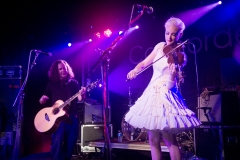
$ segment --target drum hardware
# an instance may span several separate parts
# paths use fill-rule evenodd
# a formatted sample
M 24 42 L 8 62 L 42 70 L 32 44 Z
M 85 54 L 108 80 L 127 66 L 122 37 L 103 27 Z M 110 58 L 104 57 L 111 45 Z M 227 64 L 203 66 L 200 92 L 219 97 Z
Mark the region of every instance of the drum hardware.
M 128 105 L 129 109 L 132 105 L 132 94 L 130 86 L 129 88 L 128 101 L 129 101 Z
M 148 134 L 146 129 L 144 129 L 136 128 L 131 125 L 124 120 L 127 113 L 125 113 L 122 119 L 121 126 L 121 127 L 123 134 L 124 138 L 125 138 L 129 141 L 143 141 L 148 142 Z M 128 105 L 129 109 L 133 104 L 132 103 L 132 94 L 131 89 L 129 86 L 128 99 L 129 102 Z
M 181 132 L 176 135 L 177 140 L 180 148 L 183 152 L 190 152 L 194 153 L 194 137 L 193 137 L 194 135 L 192 130 L 190 130 L 186 132 Z
M 194 135 L 193 130 L 188 130 L 190 131 L 182 132 L 178 133 L 176 136 L 177 140 L 180 150 L 182 153 L 182 158 L 188 160 L 201 160 L 195 155 L 194 140 Z
M 122 119 L 121 126 L 124 138 L 125 138 L 129 141 L 143 141 L 148 142 L 148 134 L 146 129 L 144 129 L 136 128 L 131 125 L 124 120 L 126 113 L 125 113 Z

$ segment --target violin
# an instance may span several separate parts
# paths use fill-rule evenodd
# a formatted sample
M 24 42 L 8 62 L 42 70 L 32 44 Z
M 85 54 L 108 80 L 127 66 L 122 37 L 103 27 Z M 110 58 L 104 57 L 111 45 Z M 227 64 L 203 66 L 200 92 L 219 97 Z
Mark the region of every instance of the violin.
M 179 44 L 181 43 L 174 43 L 172 44 L 166 45 L 163 49 L 164 54 L 168 57 L 168 61 L 166 61 L 170 64 L 171 63 L 175 63 L 175 65 L 179 65 L 181 66 L 184 62 L 184 56 L 183 51 L 184 53 L 184 47 L 186 46 Z
M 184 73 L 182 70 L 182 65 L 184 62 L 184 45 L 179 43 L 175 43 L 167 45 L 163 48 L 163 53 L 167 56 L 168 60 L 167 59 L 168 64 L 172 64 L 171 63 L 175 64 L 175 68 L 177 72 L 176 76 L 177 80 L 177 88 L 180 89 L 180 86 L 184 81 L 185 74 Z

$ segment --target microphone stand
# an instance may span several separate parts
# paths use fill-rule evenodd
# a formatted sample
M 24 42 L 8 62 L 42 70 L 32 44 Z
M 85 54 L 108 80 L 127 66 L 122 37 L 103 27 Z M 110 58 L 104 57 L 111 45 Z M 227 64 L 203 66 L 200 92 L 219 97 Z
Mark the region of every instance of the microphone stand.
M 117 42 L 121 40 L 128 30 L 131 24 L 135 22 L 137 20 L 143 15 L 144 11 L 143 9 L 138 16 L 132 20 L 130 18 L 130 21 L 126 28 L 123 32 L 123 34 L 119 35 L 106 50 L 102 51 L 102 54 L 96 63 L 91 70 L 93 72 L 95 71 L 97 67 L 101 64 L 102 81 L 103 87 L 103 108 L 104 106 L 103 113 L 104 128 L 105 146 L 104 144 L 106 151 L 106 160 L 111 160 L 111 156 L 110 141 L 108 127 L 109 126 L 108 122 L 109 116 L 108 111 L 109 105 L 109 101 L 108 82 L 108 73 L 109 69 L 110 55 L 109 55 L 114 48 L 117 44 Z M 133 7 L 134 9 L 134 6 Z
M 17 122 L 16 127 L 16 133 L 14 145 L 13 160 L 18 160 L 20 156 L 20 148 L 22 133 L 22 128 L 23 120 L 24 116 L 23 111 L 24 94 L 24 90 L 27 83 L 28 78 L 29 74 L 29 69 L 31 56 L 31 52 L 34 50 L 31 50 L 30 52 L 28 64 L 27 74 L 25 79 L 21 87 L 13 104 L 13 106 L 14 108 L 16 104 L 19 99 L 18 108 Z M 31 70 L 35 64 L 36 66 L 36 63 L 35 62 L 39 54 L 40 53 L 36 53 L 34 60 L 31 65 L 31 69 L 30 67 Z
M 214 131 L 212 126 L 208 115 L 207 110 L 209 110 L 209 112 L 213 109 L 210 107 L 200 107 L 196 109 L 203 109 L 204 113 L 205 117 L 206 116 L 209 126 L 214 138 L 215 142 L 217 146 L 217 155 L 219 156 L 218 158 L 222 159 L 222 155 L 223 157 L 222 152 L 222 148 L 221 137 L 219 137 L 220 141 L 220 145 L 218 142 L 217 137 Z

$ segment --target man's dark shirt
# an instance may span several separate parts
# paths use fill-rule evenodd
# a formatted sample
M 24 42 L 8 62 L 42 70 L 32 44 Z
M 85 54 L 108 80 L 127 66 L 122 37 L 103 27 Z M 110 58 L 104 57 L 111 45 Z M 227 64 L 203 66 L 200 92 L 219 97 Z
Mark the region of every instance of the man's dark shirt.
M 75 79 L 69 79 L 65 81 L 51 82 L 53 81 L 49 82 L 45 90 L 44 95 L 48 96 L 50 101 L 52 102 L 52 106 L 57 100 L 61 100 L 64 102 L 79 91 L 80 87 L 78 83 Z M 70 114 L 76 114 L 77 112 L 77 98 L 76 98 L 70 102 L 71 105 L 68 110 L 67 113 Z

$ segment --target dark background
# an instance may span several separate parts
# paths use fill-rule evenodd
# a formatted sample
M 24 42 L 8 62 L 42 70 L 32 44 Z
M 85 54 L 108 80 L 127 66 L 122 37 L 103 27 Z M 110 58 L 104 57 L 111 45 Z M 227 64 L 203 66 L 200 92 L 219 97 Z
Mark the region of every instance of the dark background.
M 111 110 L 111 120 L 113 125 L 115 138 L 117 130 L 121 129 L 120 125 L 122 118 L 128 109 L 129 97 L 129 86 L 131 90 L 133 103 L 140 96 L 151 78 L 152 69 L 150 68 L 138 76 L 136 79 L 129 82 L 125 82 L 126 74 L 141 60 L 147 55 L 158 42 L 164 41 L 164 24 L 166 20 L 172 16 L 178 17 L 183 14 L 183 22 L 194 20 L 194 16 L 201 15 L 201 10 L 194 11 L 187 13 L 185 12 L 202 7 L 217 2 L 212 0 L 157 0 L 153 1 L 145 0 L 132 0 L 128 1 L 112 0 L 74 0 L 70 1 L 60 0 L 58 1 L 5 1 L 0 2 L 0 19 L 0 66 L 8 66 L 21 65 L 23 70 L 22 75 L 22 82 L 26 78 L 27 68 L 30 58 L 30 63 L 33 62 L 35 55 L 34 51 L 30 54 L 31 49 L 37 49 L 53 53 L 51 57 L 41 54 L 37 57 L 36 64 L 31 70 L 28 79 L 27 84 L 24 91 L 25 95 L 23 109 L 24 113 L 22 141 L 22 155 L 26 155 L 39 152 L 48 151 L 50 143 L 50 137 L 42 135 L 35 130 L 33 122 L 35 115 L 42 107 L 38 101 L 41 96 L 48 81 L 47 72 L 52 62 L 58 59 L 65 59 L 72 67 L 76 78 L 84 87 L 87 83 L 87 78 L 91 81 L 101 78 L 101 71 L 99 66 L 93 73 L 92 69 L 101 55 L 94 50 L 97 48 L 104 50 L 110 46 L 112 42 L 117 36 L 117 32 L 124 29 L 128 25 L 133 4 L 142 4 L 154 7 L 154 12 L 151 14 L 144 13 L 132 26 L 139 25 L 139 29 L 134 31 L 122 39 L 112 51 L 110 56 L 109 83 L 109 98 Z M 240 13 L 238 9 L 239 1 L 235 0 L 229 1 L 223 1 L 223 4 L 214 8 L 204 15 L 200 16 L 195 22 L 187 26 L 182 40 L 188 39 L 197 46 L 195 54 L 191 45 L 187 45 L 186 52 L 188 59 L 188 63 L 184 70 L 186 74 L 185 82 L 182 87 L 182 93 L 190 109 L 197 113 L 197 97 L 205 86 L 216 87 L 235 85 L 240 85 L 240 52 L 240 25 L 239 21 L 240 17 Z M 109 27 L 113 32 L 112 38 L 104 38 L 104 35 L 99 39 L 93 35 L 97 32 L 101 32 Z M 97 88 L 90 92 L 89 98 L 102 102 L 101 88 Z M 69 42 L 74 43 L 72 47 L 68 48 L 67 43 Z M 137 8 L 134 9 L 133 19 L 137 14 Z M 90 38 L 94 40 L 90 43 L 85 42 Z M 11 94 L 11 102 L 16 95 Z M 138 45 L 138 48 L 132 49 Z

